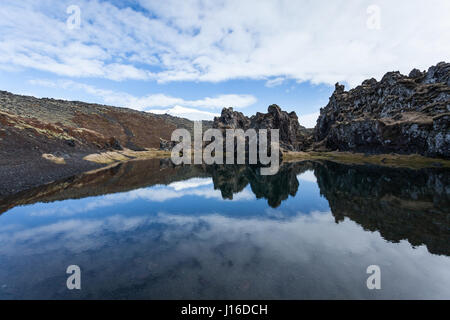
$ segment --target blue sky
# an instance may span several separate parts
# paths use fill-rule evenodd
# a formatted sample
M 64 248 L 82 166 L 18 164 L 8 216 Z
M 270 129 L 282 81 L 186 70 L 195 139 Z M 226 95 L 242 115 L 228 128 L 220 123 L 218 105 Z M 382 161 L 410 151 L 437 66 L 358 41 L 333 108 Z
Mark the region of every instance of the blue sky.
M 296 111 L 302 124 L 308 127 L 314 126 L 320 107 L 325 106 L 338 80 L 350 88 L 373 76 L 379 80 L 385 72 L 395 70 L 407 73 L 415 67 L 423 70 L 441 61 L 450 61 L 450 0 L 351 1 L 343 0 L 330 1 L 236 0 L 221 1 L 185 0 L 155 0 L 105 1 L 65 0 L 61 1 L 35 0 L 14 1 L 2 0 L 0 4 L 0 89 L 20 94 L 94 102 L 186 117 L 193 119 L 211 119 L 225 107 L 232 107 L 248 115 L 266 111 L 268 105 L 275 103 L 288 111 Z

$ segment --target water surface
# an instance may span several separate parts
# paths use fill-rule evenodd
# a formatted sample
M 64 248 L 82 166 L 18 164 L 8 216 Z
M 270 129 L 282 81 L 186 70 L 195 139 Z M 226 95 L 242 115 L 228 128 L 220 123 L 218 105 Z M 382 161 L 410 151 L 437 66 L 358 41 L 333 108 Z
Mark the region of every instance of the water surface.
M 448 172 L 443 169 L 414 170 L 342 165 L 329 162 L 285 163 L 276 176 L 260 176 L 258 168 L 245 166 L 173 166 L 167 159 L 131 162 L 52 184 L 0 201 L 0 275 L 0 299 L 77 299 L 81 298 L 130 299 L 407 299 L 450 299 L 450 189 Z M 69 291 L 66 287 L 66 267 L 77 264 L 82 270 L 82 291 Z M 366 285 L 368 265 L 378 265 L 381 269 L 381 290 L 369 290 Z

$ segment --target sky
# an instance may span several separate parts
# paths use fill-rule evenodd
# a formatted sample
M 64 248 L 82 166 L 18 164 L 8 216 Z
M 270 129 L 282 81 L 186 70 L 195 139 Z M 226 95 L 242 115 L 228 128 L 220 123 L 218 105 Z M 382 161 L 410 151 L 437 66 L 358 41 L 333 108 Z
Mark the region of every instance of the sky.
M 195 120 L 210 120 L 219 115 L 223 107 L 231 107 L 249 116 L 258 112 L 266 112 L 269 105 L 278 104 L 283 110 L 296 112 L 302 125 L 314 127 L 320 108 L 326 105 L 337 81 L 351 89 L 372 76 L 378 80 L 388 71 L 399 71 L 406 75 L 414 68 L 425 70 L 441 61 L 450 61 L 450 0 L 382 0 L 378 1 L 322 0 L 231 0 L 227 1 L 179 0 L 111 0 L 107 1 L 97 0 L 1 0 L 0 5 L 0 89 L 19 94 L 99 103 L 158 113 L 167 113 Z

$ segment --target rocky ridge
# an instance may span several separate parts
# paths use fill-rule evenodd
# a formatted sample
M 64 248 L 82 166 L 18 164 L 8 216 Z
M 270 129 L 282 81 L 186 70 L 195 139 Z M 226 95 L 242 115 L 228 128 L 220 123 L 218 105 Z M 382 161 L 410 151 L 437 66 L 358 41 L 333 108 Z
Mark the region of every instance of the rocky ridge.
M 413 70 L 406 76 L 396 72 L 389 72 L 379 81 L 370 78 L 352 90 L 346 91 L 343 85 L 337 84 L 327 106 L 322 109 L 315 129 L 307 129 L 299 124 L 296 112 L 284 112 L 278 105 L 270 105 L 267 112 L 248 117 L 232 108 L 223 108 L 221 116 L 203 123 L 204 130 L 212 127 L 222 129 L 280 129 L 280 148 L 285 151 L 348 151 L 370 153 L 385 153 L 418 154 L 431 157 L 450 158 L 450 64 L 442 62 L 425 71 Z M 148 148 L 171 150 L 174 144 L 170 141 L 171 133 L 177 128 L 185 128 L 193 132 L 193 121 L 166 115 L 159 115 L 127 109 L 95 104 L 16 95 L 0 90 L 0 178 L 7 187 L 0 190 L 0 194 L 8 194 L 73 175 L 100 166 L 83 159 L 87 154 L 113 150 L 129 149 L 138 151 Z M 55 164 L 43 156 L 47 155 L 64 160 L 66 165 Z
M 9 132 L 12 128 L 29 130 L 35 136 L 45 136 L 55 139 L 65 140 L 70 145 L 82 148 L 88 146 L 99 149 L 108 149 L 113 148 L 118 149 L 122 147 L 137 151 L 147 148 L 159 148 L 159 138 L 170 139 L 171 132 L 178 127 L 173 119 L 167 120 L 163 116 L 135 110 L 81 102 L 50 99 L 46 98 L 40 99 L 28 96 L 15 95 L 4 91 L 0 91 L 0 110 L 3 120 L 1 129 Z
M 186 128 L 191 131 L 194 123 L 190 120 L 164 115 L 159 115 L 123 108 L 73 101 L 68 101 L 45 98 L 41 99 L 29 96 L 17 95 L 4 91 L 0 91 L 0 195 L 10 194 L 39 185 L 47 183 L 100 167 L 99 164 L 84 160 L 85 155 L 115 150 L 129 149 L 139 151 L 149 148 L 160 149 L 162 140 L 170 140 L 172 132 L 177 128 Z M 48 159 L 60 159 L 60 164 L 54 163 Z
M 250 118 L 232 108 L 224 108 L 220 117 L 214 118 L 213 127 L 221 129 L 280 129 L 280 147 L 286 151 L 347 151 L 374 154 L 390 153 L 407 154 L 418 154 L 430 157 L 450 158 L 450 63 L 441 62 L 425 71 L 414 69 L 406 76 L 397 71 L 386 73 L 380 82 L 373 78 L 365 81 L 354 89 L 346 91 L 344 86 L 337 83 L 328 104 L 321 110 L 315 129 L 306 129 L 299 124 L 297 115 L 293 112 L 289 113 L 283 111 L 276 105 L 269 106 L 267 114 L 258 113 Z
M 334 91 L 327 106 L 322 108 L 314 132 L 314 150 L 331 150 L 376 153 L 393 153 L 408 154 L 417 153 L 425 156 L 450 158 L 450 64 L 442 62 L 430 68 L 426 71 L 412 70 L 408 76 L 403 75 L 398 72 L 387 72 L 380 82 L 374 79 L 365 80 L 360 86 L 348 91 L 344 91 L 344 86 L 337 83 Z
M 312 144 L 312 130 L 307 129 L 299 124 L 297 114 L 294 112 L 287 113 L 286 111 L 282 111 L 278 105 L 273 104 L 268 107 L 268 113 L 262 113 L 258 112 L 254 115 L 250 117 L 245 116 L 243 113 L 233 110 L 233 108 L 225 108 L 223 109 L 220 117 L 215 117 L 213 124 L 213 128 L 225 130 L 226 129 L 244 129 L 242 130 L 254 129 L 257 131 L 260 129 L 279 129 L 280 147 L 287 151 L 299 151 L 309 148 Z

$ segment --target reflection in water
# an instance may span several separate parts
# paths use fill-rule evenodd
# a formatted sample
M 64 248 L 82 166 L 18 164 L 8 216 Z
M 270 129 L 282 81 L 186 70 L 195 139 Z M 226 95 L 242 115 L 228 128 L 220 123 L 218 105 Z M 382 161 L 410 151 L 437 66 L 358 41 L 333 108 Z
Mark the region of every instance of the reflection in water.
M 347 217 L 361 225 L 367 230 L 374 231 L 379 231 L 386 240 L 396 242 L 406 238 L 414 246 L 425 244 L 431 253 L 450 255 L 450 193 L 449 174 L 442 170 L 416 170 L 369 167 L 355 167 L 340 165 L 333 163 L 327 163 L 320 165 L 315 165 L 315 171 L 321 192 L 328 200 L 331 210 L 337 222 L 342 221 Z
M 229 165 L 213 166 L 207 167 L 207 171 L 212 175 L 215 189 L 220 189 L 224 199 L 233 199 L 233 194 L 241 192 L 249 183 L 252 191 L 258 199 L 263 198 L 268 199 L 268 204 L 272 207 L 277 207 L 290 196 L 295 196 L 299 187 L 299 183 L 297 179 L 297 175 L 311 169 L 312 165 L 305 163 L 301 164 L 297 163 L 287 163 L 282 166 L 276 175 L 259 175 L 259 168 L 250 166 L 238 165 Z
M 449 175 L 444 169 L 422 170 L 392 169 L 369 166 L 351 166 L 325 162 L 285 163 L 275 176 L 260 176 L 258 168 L 247 166 L 173 166 L 167 159 L 131 162 L 79 176 L 20 194 L 0 201 L 0 211 L 6 211 L 0 218 L 0 298 L 145 298 L 226 299 L 255 298 L 291 299 L 314 298 L 450 298 L 450 262 Z M 82 270 L 82 290 L 78 292 L 67 291 L 65 268 L 71 264 L 78 264 Z M 382 291 L 369 291 L 366 286 L 366 267 L 372 264 L 380 265 L 382 272 Z

